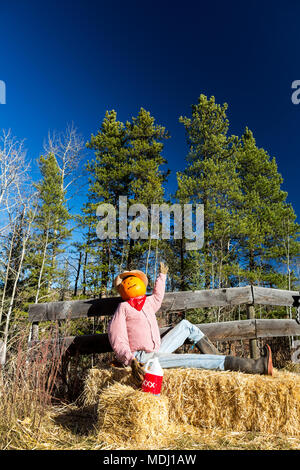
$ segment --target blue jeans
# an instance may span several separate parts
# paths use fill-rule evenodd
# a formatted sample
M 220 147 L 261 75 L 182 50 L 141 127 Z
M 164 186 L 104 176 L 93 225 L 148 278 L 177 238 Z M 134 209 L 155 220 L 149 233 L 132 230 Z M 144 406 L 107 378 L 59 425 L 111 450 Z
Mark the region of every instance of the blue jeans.
M 185 340 L 188 339 L 194 343 L 197 343 L 204 335 L 199 328 L 194 325 L 187 320 L 183 320 L 179 323 L 163 337 L 159 351 L 147 353 L 144 351 L 136 351 L 134 354 L 136 358 L 140 363 L 145 364 L 150 359 L 154 357 L 158 357 L 160 364 L 162 368 L 175 368 L 177 367 L 188 368 L 224 370 L 224 364 L 225 356 L 220 355 L 200 354 L 174 354 L 175 350 L 184 344 Z

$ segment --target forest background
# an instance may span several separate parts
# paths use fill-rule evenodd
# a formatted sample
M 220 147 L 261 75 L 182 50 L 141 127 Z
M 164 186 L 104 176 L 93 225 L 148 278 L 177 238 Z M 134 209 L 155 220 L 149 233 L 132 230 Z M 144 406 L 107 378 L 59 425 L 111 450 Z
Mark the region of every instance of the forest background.
M 278 170 L 276 158 L 257 146 L 253 132 L 247 126 L 241 136 L 231 135 L 227 112 L 228 104 L 217 104 L 214 97 L 201 94 L 191 109 L 190 115 L 177 117 L 184 128 L 187 151 L 184 168 L 176 173 L 177 187 L 172 195 L 167 189 L 170 172 L 163 148 L 171 137 L 164 123 L 157 122 L 151 112 L 141 107 L 136 115 L 123 122 L 118 119 L 116 110 L 107 110 L 97 130 L 86 143 L 74 124 L 69 124 L 65 130 L 50 132 L 46 138 L 38 161 L 28 162 L 25 145 L 10 130 L 2 132 L 0 143 L 1 172 L 0 177 L 1 231 L 1 281 L 0 320 L 2 341 L 6 346 L 19 329 L 26 325 L 28 304 L 116 295 L 113 285 L 114 277 L 123 270 L 142 269 L 149 278 L 149 293 L 153 287 L 158 271 L 158 262 L 163 261 L 170 266 L 166 290 L 198 290 L 253 285 L 282 289 L 299 290 L 299 227 L 293 207 L 282 187 L 283 179 Z M 100 240 L 95 230 L 99 219 L 96 214 L 97 207 L 103 202 L 112 204 L 118 210 L 119 196 L 127 196 L 128 211 L 133 204 L 144 204 L 149 210 L 149 234 L 151 230 L 151 204 L 202 204 L 204 209 L 204 244 L 200 250 L 186 250 L 184 237 L 176 239 L 172 230 L 170 239 L 147 239 L 119 238 Z M 220 321 L 244 318 L 241 311 L 223 311 L 219 307 L 208 314 L 200 309 L 191 314 L 195 321 Z M 96 326 L 86 321 L 68 326 L 73 334 L 105 331 L 105 322 L 99 320 Z M 260 316 L 292 317 L 291 308 L 260 312 Z M 31 171 L 36 164 L 41 175 L 38 181 L 31 181 Z M 76 195 L 80 194 L 81 206 L 72 204 Z M 7 347 L 4 347 L 2 361 L 4 361 Z M 117 210 L 117 228 L 119 223 Z

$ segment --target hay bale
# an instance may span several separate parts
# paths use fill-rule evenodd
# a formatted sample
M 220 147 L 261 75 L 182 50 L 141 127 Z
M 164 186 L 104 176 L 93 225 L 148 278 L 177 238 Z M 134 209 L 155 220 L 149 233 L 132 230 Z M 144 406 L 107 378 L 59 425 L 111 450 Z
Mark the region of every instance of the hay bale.
M 106 388 L 99 396 L 98 413 L 98 423 L 99 433 L 98 437 L 109 443 L 115 444 L 118 442 L 136 445 L 137 444 L 141 445 L 150 442 L 154 445 L 164 439 L 167 433 L 169 422 L 169 409 L 167 397 L 158 397 L 119 383 Z
M 202 428 L 213 428 L 226 429 L 239 432 L 244 431 L 252 431 L 275 434 L 280 433 L 291 435 L 300 435 L 300 375 L 276 371 L 274 377 L 255 375 L 250 375 L 237 372 L 221 372 L 190 369 L 180 370 L 171 369 L 165 371 L 164 380 L 164 387 L 162 393 L 169 397 L 170 409 L 170 419 Z
M 98 405 L 99 400 L 100 396 L 104 389 L 118 383 L 125 385 L 128 385 L 136 389 L 137 389 L 132 379 L 131 374 L 131 367 L 109 367 L 102 369 L 90 369 L 84 383 L 84 388 L 82 397 L 85 406 L 89 406 Z
M 132 386 L 136 388 L 132 380 L 131 375 L 131 368 L 127 367 L 118 368 L 114 367 L 109 367 L 107 368 L 98 369 L 94 368 L 90 369 L 84 384 L 83 396 L 82 396 L 85 406 L 97 405 L 99 401 L 99 397 L 103 390 L 108 387 L 116 383 L 119 383 Z
M 169 401 L 169 419 L 175 423 L 181 423 L 209 429 L 215 428 L 241 432 L 252 431 L 270 434 L 282 433 L 293 436 L 300 436 L 300 375 L 291 372 L 274 370 L 274 377 L 255 375 L 251 375 L 235 372 L 214 371 L 191 369 L 165 369 L 164 374 L 162 397 L 167 397 Z M 100 398 L 101 393 L 105 391 L 110 385 L 119 381 L 134 390 L 129 368 L 113 368 L 102 371 L 95 369 L 91 370 L 85 385 L 85 398 L 86 404 L 96 403 Z M 140 398 L 146 400 L 146 394 L 140 391 Z

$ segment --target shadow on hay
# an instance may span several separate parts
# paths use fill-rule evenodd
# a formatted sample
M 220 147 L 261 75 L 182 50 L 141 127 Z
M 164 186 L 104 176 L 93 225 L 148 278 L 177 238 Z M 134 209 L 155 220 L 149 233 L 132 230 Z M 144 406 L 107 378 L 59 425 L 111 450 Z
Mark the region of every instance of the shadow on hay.
M 87 436 L 94 432 L 97 421 L 97 405 L 90 405 L 75 409 L 71 409 L 61 413 L 59 415 L 55 416 L 54 421 L 57 425 L 61 426 L 75 435 Z

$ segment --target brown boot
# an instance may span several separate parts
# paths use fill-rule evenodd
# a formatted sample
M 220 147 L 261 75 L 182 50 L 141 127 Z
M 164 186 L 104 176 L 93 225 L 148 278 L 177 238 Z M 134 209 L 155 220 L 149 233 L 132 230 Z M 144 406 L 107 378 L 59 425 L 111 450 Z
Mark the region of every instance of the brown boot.
M 207 336 L 204 336 L 196 343 L 195 344 L 199 351 L 203 354 L 207 354 L 220 355 L 220 353 L 215 347 L 212 343 Z
M 226 356 L 224 364 L 224 370 L 237 371 L 252 374 L 257 374 L 272 375 L 273 371 L 271 347 L 267 344 L 264 347 L 264 355 L 258 359 L 254 359 L 244 358 L 232 356 Z

